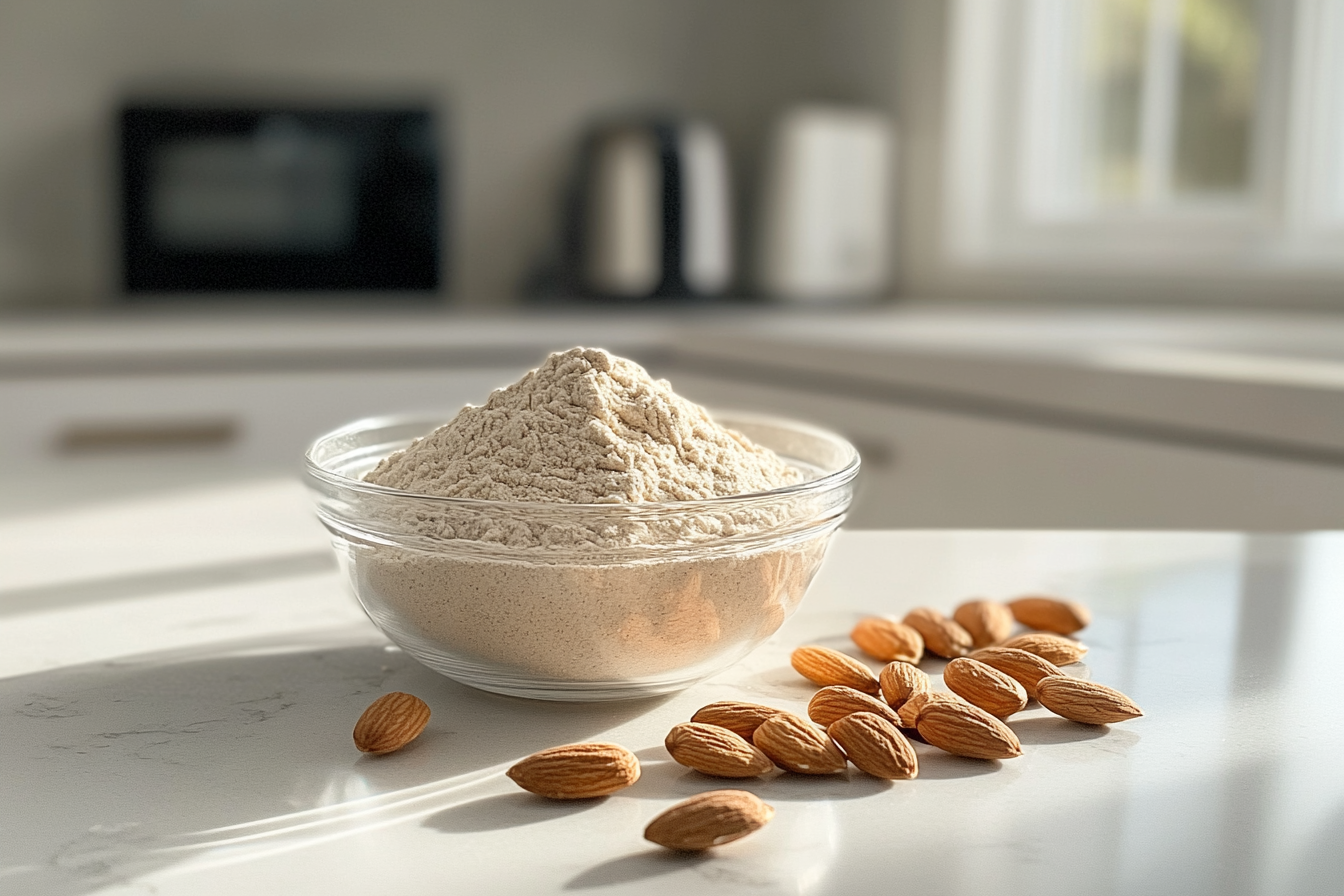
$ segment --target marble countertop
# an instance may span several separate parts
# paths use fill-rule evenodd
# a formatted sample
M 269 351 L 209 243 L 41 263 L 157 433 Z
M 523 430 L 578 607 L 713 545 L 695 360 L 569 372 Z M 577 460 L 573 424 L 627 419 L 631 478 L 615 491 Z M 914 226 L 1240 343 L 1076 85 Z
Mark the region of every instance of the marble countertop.
M 1344 678 L 1344 534 L 841 532 L 804 606 L 769 643 L 731 670 L 673 697 L 615 705 L 547 705 L 479 693 L 432 674 L 387 644 L 345 592 L 300 485 L 278 478 L 151 492 L 0 517 L 0 892 L 20 894 L 655 893 L 938 894 L 1329 894 L 1344 880 L 1344 772 L 1339 684 Z M 672 764 L 660 744 L 668 728 L 711 700 L 740 698 L 801 710 L 812 691 L 786 664 L 790 648 L 807 641 L 840 645 L 861 613 L 898 613 L 918 603 L 949 607 L 970 595 L 1008 596 L 1037 588 L 1067 594 L 1094 608 L 1087 660 L 1068 671 L 1122 688 L 1146 710 L 1144 718 L 1102 729 L 1061 721 L 1036 706 L 1012 718 L 1025 755 L 1000 763 L 958 759 L 921 745 L 917 780 L 885 783 L 856 772 L 817 780 L 787 775 L 730 784 L 757 792 L 778 810 L 762 832 L 703 856 L 670 855 L 640 838 L 644 824 L 668 804 L 723 784 Z M 634 749 L 645 769 L 637 785 L 603 800 L 553 804 L 519 791 L 502 773 L 517 758 L 550 745 L 595 738 Z M 354 720 L 374 697 L 394 689 L 426 699 L 434 713 L 425 735 L 400 754 L 362 757 L 349 739 Z

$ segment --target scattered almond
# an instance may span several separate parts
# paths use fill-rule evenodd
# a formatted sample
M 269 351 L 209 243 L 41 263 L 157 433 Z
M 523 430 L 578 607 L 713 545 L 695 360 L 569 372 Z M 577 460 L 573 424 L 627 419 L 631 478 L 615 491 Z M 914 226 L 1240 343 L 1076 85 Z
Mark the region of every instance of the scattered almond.
M 898 711 L 898 718 L 902 728 L 917 730 L 917 723 L 919 715 L 925 706 L 935 702 L 951 702 L 966 703 L 964 699 L 954 693 L 928 691 L 913 695 Z
M 1029 698 L 1036 699 L 1037 683 L 1046 676 L 1063 674 L 1056 665 L 1037 655 L 1017 648 L 991 647 L 972 652 L 971 657 L 1008 675 L 1022 685 Z
M 851 638 L 862 651 L 875 659 L 885 662 L 898 661 L 914 664 L 922 659 L 924 651 L 924 640 L 917 630 L 907 625 L 884 617 L 868 617 L 859 621 L 851 632 Z
M 820 686 L 843 685 L 874 696 L 879 693 L 878 681 L 869 669 L 860 661 L 836 650 L 822 646 L 810 645 L 797 648 L 791 655 L 791 663 L 794 669 L 806 678 Z
M 705 723 L 688 722 L 675 725 L 665 739 L 665 747 L 674 760 L 682 765 L 711 776 L 733 778 L 755 777 L 774 770 L 774 763 L 755 746 L 729 730 Z
M 1088 647 L 1078 642 L 1058 635 L 1042 632 L 1032 632 L 1013 637 L 1001 646 L 1023 650 L 1041 657 L 1058 666 L 1066 665 L 1077 662 L 1086 654 Z
M 889 664 L 880 671 L 879 682 L 883 699 L 894 709 L 898 709 L 914 695 L 932 690 L 930 679 L 920 668 L 898 660 Z
M 847 760 L 822 729 L 807 720 L 790 713 L 781 712 L 762 722 L 753 735 L 753 743 L 777 765 L 791 772 L 816 775 L 838 773 L 845 769 Z
M 908 740 L 885 716 L 867 712 L 857 712 L 845 716 L 832 723 L 827 730 L 832 740 L 840 746 L 851 762 L 861 770 L 876 777 L 890 780 L 915 778 L 918 772 L 917 755 Z
M 972 600 L 961 604 L 955 610 L 952 618 L 970 634 L 973 647 L 980 648 L 997 644 L 1007 639 L 1013 631 L 1014 618 L 1008 606 L 1000 602 L 985 600 Z
M 751 793 L 737 790 L 717 790 L 698 794 L 671 807 L 653 819 L 645 829 L 644 835 L 647 840 L 670 849 L 686 851 L 699 851 L 739 839 L 760 829 L 772 819 L 775 810 Z
M 915 629 L 923 638 L 926 650 L 941 657 L 952 658 L 966 655 L 972 647 L 972 639 L 969 633 L 957 623 L 931 608 L 921 607 L 910 611 L 903 619 L 903 623 Z
M 532 754 L 510 768 L 506 774 L 525 790 L 551 799 L 578 799 L 604 796 L 629 786 L 641 776 L 639 762 L 633 753 L 619 745 L 604 743 L 580 743 L 555 747 Z
M 1026 627 L 1065 635 L 1069 635 L 1086 627 L 1090 621 L 1090 613 L 1086 607 L 1080 603 L 1046 596 L 1028 595 L 1009 602 L 1009 606 L 1015 619 Z
M 1004 759 L 1020 756 L 1022 751 L 1017 737 L 1012 730 L 999 719 L 979 708 L 963 701 L 935 701 L 927 704 L 919 711 L 917 729 L 919 734 L 929 744 L 956 755 L 980 759 Z
M 354 727 L 353 737 L 356 747 L 362 752 L 380 755 L 399 750 L 419 736 L 427 725 L 431 714 L 428 705 L 418 697 L 404 692 L 393 692 L 381 696 L 366 708 Z
M 737 701 L 720 701 L 704 706 L 693 715 L 691 721 L 714 725 L 729 730 L 749 741 L 757 727 L 767 718 L 781 710 L 759 704 Z
M 1106 724 L 1128 720 L 1143 715 L 1141 709 L 1128 697 L 1118 690 L 1090 681 L 1059 675 L 1043 678 L 1038 685 L 1037 700 L 1050 711 L 1067 719 L 1088 724 Z
M 951 660 L 945 668 L 943 675 L 944 684 L 952 691 L 971 703 L 999 718 L 1004 718 L 1025 708 L 1028 698 L 1024 687 L 1010 676 L 974 659 L 964 657 Z
M 876 714 L 886 719 L 893 725 L 899 725 L 899 720 L 895 711 L 879 699 L 845 686 L 829 686 L 817 691 L 808 704 L 808 716 L 819 725 L 826 727 L 847 715 L 857 712 L 868 712 Z

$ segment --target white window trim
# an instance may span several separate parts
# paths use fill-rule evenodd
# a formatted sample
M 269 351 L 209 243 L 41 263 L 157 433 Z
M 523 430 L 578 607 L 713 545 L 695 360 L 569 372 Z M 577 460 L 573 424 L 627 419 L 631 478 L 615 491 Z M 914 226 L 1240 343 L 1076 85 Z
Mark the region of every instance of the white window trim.
M 1135 208 L 1043 222 L 1022 214 L 1024 185 L 1068 161 L 1026 144 L 1043 126 L 1022 127 L 1033 111 L 1023 105 L 1044 89 L 1067 90 L 1070 85 L 1054 82 L 1029 89 L 1028 78 L 1043 76 L 1020 61 L 1025 50 L 1024 28 L 1030 4 L 1052 0 L 956 0 L 948 30 L 950 59 L 946 98 L 947 145 L 943 173 L 942 255 L 950 280 L 959 275 L 1028 274 L 1044 280 L 1068 274 L 1175 276 L 1189 285 L 1195 278 L 1250 278 L 1261 284 L 1309 281 L 1321 295 L 1344 302 L 1344 114 L 1338 91 L 1344 88 L 1344 53 L 1329 51 L 1344 45 L 1344 0 L 1282 0 L 1272 3 L 1262 60 L 1251 200 L 1232 204 L 1216 201 L 1182 207 Z

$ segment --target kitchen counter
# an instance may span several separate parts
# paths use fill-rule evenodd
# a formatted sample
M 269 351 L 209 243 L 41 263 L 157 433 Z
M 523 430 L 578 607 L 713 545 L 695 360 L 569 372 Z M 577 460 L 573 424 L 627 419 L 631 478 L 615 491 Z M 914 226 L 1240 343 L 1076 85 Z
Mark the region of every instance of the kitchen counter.
M 95 315 L 9 316 L 0 327 L 0 384 L 44 378 L 75 378 L 490 368 L 524 371 L 550 351 L 578 344 L 601 345 L 634 358 L 658 373 L 699 372 L 797 389 L 845 393 L 897 405 L 1344 469 L 1344 315 L 1299 312 L 992 306 L 912 303 L 815 309 L 739 303 L 644 306 L 516 308 L 489 313 L 394 309 L 240 310 L 140 306 Z
M 1335 639 L 1344 626 L 1344 534 L 952 532 L 841 532 L 803 607 L 770 642 L 734 668 L 679 695 L 648 701 L 592 706 L 533 703 L 479 693 L 430 673 L 387 644 L 345 592 L 300 485 L 287 478 L 149 493 L 0 516 L 0 807 L 0 892 L 23 894 L 445 893 L 871 893 L 984 894 L 1326 894 L 1344 878 L 1344 765 L 1338 761 L 1344 718 L 1336 709 L 1344 659 Z M 1013 718 L 1025 755 L 1000 763 L 958 759 L 921 745 L 917 780 L 885 783 L 856 772 L 818 779 L 786 775 L 726 784 L 757 792 L 778 810 L 764 831 L 701 857 L 668 854 L 640 839 L 643 826 L 666 805 L 723 784 L 672 764 L 660 744 L 668 728 L 711 700 L 741 698 L 801 710 L 812 692 L 786 663 L 791 647 L 811 641 L 841 646 L 858 616 L 1040 589 L 1067 594 L 1093 607 L 1086 661 L 1068 671 L 1122 688 L 1146 710 L 1143 718 L 1106 728 L 1076 725 L 1033 707 Z M 637 751 L 645 769 L 637 785 L 603 800 L 552 804 L 519 791 L 502 773 L 517 758 L 549 745 L 584 740 L 613 740 Z M 349 740 L 354 720 L 372 699 L 393 689 L 419 694 L 434 710 L 428 730 L 412 747 L 386 757 L 361 757 Z
M 298 472 L 302 451 L 317 435 L 360 417 L 429 410 L 447 416 L 517 378 L 557 346 L 600 345 L 635 359 L 693 400 L 712 408 L 775 414 L 829 427 L 854 441 L 865 459 L 850 523 L 863 528 L 1211 529 L 1308 530 L 1344 528 L 1344 317 L 1298 313 L 911 304 L 827 309 L 664 303 L 645 306 L 519 308 L 490 314 L 426 309 L 218 310 L 140 306 L 94 316 L 7 317 L 0 328 L 0 465 L 7 504 L 23 509 L 259 475 Z
M 789 387 L 827 389 L 892 404 L 1238 454 L 1344 467 L 1344 316 L 1146 309 L 947 308 L 914 305 L 885 312 L 808 318 L 782 316 L 699 334 L 678 344 L 678 359 L 685 368 L 713 368 L 726 375 Z

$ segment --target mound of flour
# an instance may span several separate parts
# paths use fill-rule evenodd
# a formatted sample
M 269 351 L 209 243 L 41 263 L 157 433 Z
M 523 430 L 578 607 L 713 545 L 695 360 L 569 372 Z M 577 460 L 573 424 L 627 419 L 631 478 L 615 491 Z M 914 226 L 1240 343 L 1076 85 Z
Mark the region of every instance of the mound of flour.
M 769 450 L 712 421 L 705 409 L 676 395 L 665 380 L 653 380 L 640 365 L 598 349 L 577 348 L 554 354 L 515 384 L 493 393 L 482 407 L 465 407 L 452 421 L 384 460 L 365 477 L 369 482 L 427 495 L 504 501 L 595 504 L 684 501 L 765 491 L 798 481 L 800 473 Z

